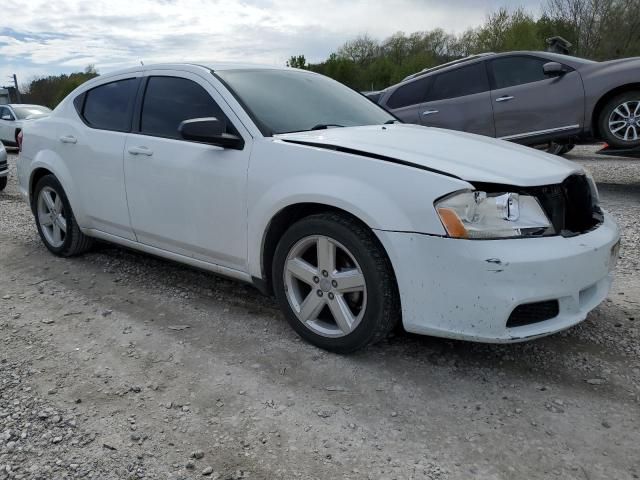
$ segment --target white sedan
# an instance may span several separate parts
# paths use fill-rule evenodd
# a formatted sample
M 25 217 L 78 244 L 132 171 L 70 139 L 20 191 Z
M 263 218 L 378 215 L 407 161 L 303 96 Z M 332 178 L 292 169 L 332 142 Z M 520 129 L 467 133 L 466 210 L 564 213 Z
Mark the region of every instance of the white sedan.
M 14 147 L 18 146 L 18 136 L 25 123 L 37 119 L 47 116 L 52 111 L 48 108 L 40 105 L 22 104 L 8 104 L 6 105 L 0 105 L 0 142 L 6 146 L 10 146 Z
M 404 124 L 359 94 L 324 76 L 301 70 L 254 66 L 173 64 L 139 67 L 99 76 L 76 89 L 46 119 L 26 125 L 18 167 L 20 190 L 31 206 L 43 242 L 52 253 L 66 257 L 87 251 L 94 237 L 252 283 L 265 293 L 274 293 L 291 325 L 301 336 L 317 346 L 337 352 L 351 352 L 385 337 L 399 320 L 409 332 L 483 342 L 512 342 L 540 337 L 575 325 L 608 296 L 620 237 L 613 219 L 599 207 L 597 187 L 578 164 L 509 143 L 464 133 Z

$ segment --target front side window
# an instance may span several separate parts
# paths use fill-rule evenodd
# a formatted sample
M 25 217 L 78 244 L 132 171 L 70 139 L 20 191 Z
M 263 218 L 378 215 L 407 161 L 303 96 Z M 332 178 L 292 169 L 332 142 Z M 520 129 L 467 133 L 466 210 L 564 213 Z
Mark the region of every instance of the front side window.
M 433 83 L 427 95 L 427 101 L 434 101 L 465 96 L 489 91 L 489 83 L 484 62 L 479 62 L 474 64 L 452 70 L 435 75 L 433 79 Z
M 431 78 L 420 78 L 405 85 L 399 86 L 386 103 L 388 107 L 394 109 L 419 104 L 424 101 L 430 79 Z
M 14 118 L 11 112 L 8 108 L 4 107 L 0 107 L 0 118 L 4 117 L 9 116 L 12 121 Z
M 534 57 L 521 56 L 501 58 L 490 61 L 490 67 L 492 72 L 494 84 L 494 89 L 500 89 L 544 80 L 547 78 L 543 69 L 543 65 L 549 61 Z
M 83 118 L 91 127 L 99 129 L 121 131 L 129 131 L 131 126 L 131 118 L 137 83 L 137 79 L 126 79 L 98 86 L 86 92 L 86 97 L 83 110 Z
M 243 106 L 265 136 L 276 134 L 345 126 L 381 125 L 387 122 L 395 121 L 395 117 L 357 92 L 325 76 L 299 70 L 271 69 L 216 70 L 215 75 L 220 79 Z
M 227 126 L 227 133 L 236 134 L 218 105 L 204 88 L 195 82 L 184 78 L 159 76 L 149 78 L 145 93 L 141 115 L 140 130 L 143 134 L 169 138 L 181 138 L 178 128 L 182 122 L 189 119 L 215 117 L 220 121 L 225 122 Z

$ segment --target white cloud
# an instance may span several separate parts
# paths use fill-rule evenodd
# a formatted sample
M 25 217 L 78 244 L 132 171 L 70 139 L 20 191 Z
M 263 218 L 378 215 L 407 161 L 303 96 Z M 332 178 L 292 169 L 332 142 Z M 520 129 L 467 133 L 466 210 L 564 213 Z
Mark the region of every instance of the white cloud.
M 384 2 L 327 0 L 112 0 L 106 1 L 84 0 L 32 0 L 28 2 L 5 2 L 2 7 L 4 18 L 10 18 L 13 30 L 0 28 L 0 85 L 6 76 L 16 70 L 26 82 L 29 76 L 76 70 L 94 62 L 100 70 L 105 71 L 121 65 L 131 65 L 139 62 L 219 60 L 283 64 L 290 55 L 304 53 L 310 61 L 320 61 L 351 37 L 364 33 L 381 39 L 398 31 L 410 32 L 440 27 L 448 31 L 458 32 L 482 22 L 488 13 L 499 6 L 498 0 L 388 0 Z M 526 4 L 537 5 L 538 0 L 525 0 Z

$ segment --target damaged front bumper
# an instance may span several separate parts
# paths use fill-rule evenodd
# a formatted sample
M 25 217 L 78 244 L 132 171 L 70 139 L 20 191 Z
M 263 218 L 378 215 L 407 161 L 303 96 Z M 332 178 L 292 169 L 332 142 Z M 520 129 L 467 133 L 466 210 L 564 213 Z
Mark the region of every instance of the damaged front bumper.
M 410 233 L 374 231 L 390 256 L 398 283 L 402 305 L 403 324 L 406 330 L 414 333 L 483 342 L 498 343 L 518 342 L 554 333 L 568 328 L 584 320 L 588 313 L 607 297 L 612 281 L 612 270 L 615 265 L 619 236 L 618 228 L 609 215 L 605 214 L 603 224 L 588 233 L 569 238 L 555 237 L 497 240 L 464 240 Z M 513 323 L 516 308 L 525 309 L 531 304 L 555 307 L 540 309 L 540 318 L 536 318 L 535 308 L 523 319 Z

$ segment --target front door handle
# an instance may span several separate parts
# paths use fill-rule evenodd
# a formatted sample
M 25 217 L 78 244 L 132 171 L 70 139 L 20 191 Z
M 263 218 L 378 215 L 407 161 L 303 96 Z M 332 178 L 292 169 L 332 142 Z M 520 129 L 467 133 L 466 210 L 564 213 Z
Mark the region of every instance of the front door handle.
M 152 156 L 154 152 L 147 147 L 143 146 L 138 146 L 140 147 L 132 147 L 128 148 L 128 152 L 133 155 L 141 155 Z
M 439 111 L 437 110 L 427 110 L 422 113 L 423 116 L 426 116 L 439 113 Z
M 515 98 L 514 96 L 506 95 L 505 95 L 496 99 L 496 102 L 502 102 L 509 101 Z
M 74 136 L 68 135 L 64 136 L 59 137 L 59 139 L 62 143 L 75 144 L 77 143 L 77 139 Z

